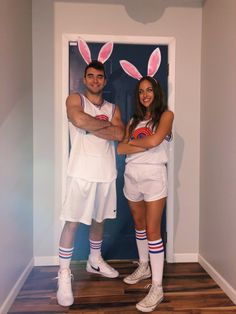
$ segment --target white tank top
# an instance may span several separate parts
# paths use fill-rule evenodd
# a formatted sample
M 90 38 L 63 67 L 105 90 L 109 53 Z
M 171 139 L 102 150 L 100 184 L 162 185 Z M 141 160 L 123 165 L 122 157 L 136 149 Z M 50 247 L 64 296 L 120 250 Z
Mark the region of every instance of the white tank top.
M 77 177 L 92 182 L 110 182 L 114 180 L 117 175 L 115 153 L 114 141 L 107 140 L 97 137 L 91 133 L 86 134 L 85 130 L 76 127 L 71 123 L 69 121 L 69 127 L 71 146 L 67 175 L 73 177 Z M 115 105 L 104 100 L 103 104 L 99 107 L 90 102 L 84 95 L 80 95 L 84 112 L 99 119 L 111 121 L 115 110 Z
M 153 148 L 147 150 L 143 152 L 131 154 L 128 154 L 126 158 L 126 163 L 152 164 L 165 164 L 168 162 L 169 140 L 168 136 L 167 139 L 164 139 L 161 144 Z M 152 130 L 151 125 L 146 126 L 148 122 L 146 119 L 145 121 L 141 121 L 136 127 L 133 132 L 131 138 L 137 139 L 140 138 L 153 134 Z

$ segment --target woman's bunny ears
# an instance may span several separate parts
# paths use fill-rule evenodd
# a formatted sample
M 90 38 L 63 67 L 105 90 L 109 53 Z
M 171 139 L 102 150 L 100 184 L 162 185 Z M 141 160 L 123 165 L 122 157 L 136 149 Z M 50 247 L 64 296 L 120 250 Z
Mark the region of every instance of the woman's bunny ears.
M 97 60 L 102 63 L 104 63 L 107 61 L 111 54 L 113 50 L 113 44 L 112 42 L 108 42 L 102 46 L 99 53 L 98 58 Z M 90 49 L 85 41 L 81 39 L 79 39 L 78 42 L 78 48 L 82 57 L 83 57 L 84 61 L 88 64 L 92 62 Z
M 160 49 L 158 48 L 156 48 L 152 53 L 149 58 L 147 70 L 147 76 L 153 77 L 156 73 L 159 68 L 161 61 L 161 56 Z M 126 60 L 120 60 L 120 64 L 124 71 L 130 76 L 138 80 L 139 80 L 143 77 L 134 65 Z

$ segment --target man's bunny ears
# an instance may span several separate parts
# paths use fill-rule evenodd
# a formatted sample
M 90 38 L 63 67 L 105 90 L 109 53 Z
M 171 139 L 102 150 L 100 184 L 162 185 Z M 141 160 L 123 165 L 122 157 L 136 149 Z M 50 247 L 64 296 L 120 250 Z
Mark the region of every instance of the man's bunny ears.
M 113 50 L 113 44 L 112 42 L 108 42 L 102 46 L 99 53 L 98 58 L 97 60 L 102 63 L 104 63 L 107 61 L 111 54 Z M 83 57 L 84 61 L 88 64 L 92 62 L 90 49 L 89 48 L 87 44 L 83 39 L 79 39 L 78 42 L 78 48 L 82 57 Z
M 149 58 L 147 70 L 147 76 L 153 77 L 156 73 L 159 68 L 161 61 L 161 56 L 160 49 L 158 48 L 156 48 L 152 53 Z M 130 76 L 138 80 L 139 80 L 143 77 L 134 65 L 126 60 L 120 60 L 120 64 L 124 71 Z

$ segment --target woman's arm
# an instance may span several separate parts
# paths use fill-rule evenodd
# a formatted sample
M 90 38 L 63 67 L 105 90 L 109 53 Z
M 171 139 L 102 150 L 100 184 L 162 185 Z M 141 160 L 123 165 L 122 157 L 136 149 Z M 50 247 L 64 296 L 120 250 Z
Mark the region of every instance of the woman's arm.
M 117 151 L 118 155 L 129 154 L 141 152 L 145 151 L 145 149 L 143 148 L 132 145 L 132 147 L 129 143 L 129 130 L 130 122 L 129 122 L 126 128 L 126 133 L 124 138 L 123 141 L 120 142 L 117 147 Z
M 131 146 L 138 147 L 146 149 L 152 148 L 157 146 L 164 140 L 167 135 L 171 133 L 174 116 L 173 112 L 171 111 L 165 111 L 162 115 L 159 122 L 158 126 L 154 134 L 144 137 L 140 139 L 135 139 L 129 142 L 130 147 Z

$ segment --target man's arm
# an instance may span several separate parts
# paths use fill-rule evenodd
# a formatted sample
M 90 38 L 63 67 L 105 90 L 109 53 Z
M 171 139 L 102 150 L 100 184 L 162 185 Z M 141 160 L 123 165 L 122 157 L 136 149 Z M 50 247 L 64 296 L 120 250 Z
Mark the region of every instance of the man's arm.
M 155 133 L 153 134 L 140 139 L 135 139 L 129 142 L 130 145 L 135 146 L 141 147 L 147 149 L 152 148 L 157 146 L 164 140 L 167 135 L 171 133 L 174 116 L 173 112 L 171 111 L 167 111 L 162 114 L 162 115 L 159 123 Z
M 115 110 L 110 126 L 105 127 L 105 128 L 93 131 L 91 133 L 98 137 L 109 140 L 115 140 L 120 141 L 123 139 L 124 135 L 124 125 L 121 119 L 121 115 L 118 105 L 117 107 L 116 105 Z
M 99 120 L 95 118 L 84 112 L 81 103 L 81 96 L 78 94 L 72 94 L 67 98 L 66 102 L 67 114 L 68 119 L 73 125 L 77 127 L 85 130 L 89 132 L 93 132 L 101 129 L 109 127 L 111 124 L 109 121 Z

